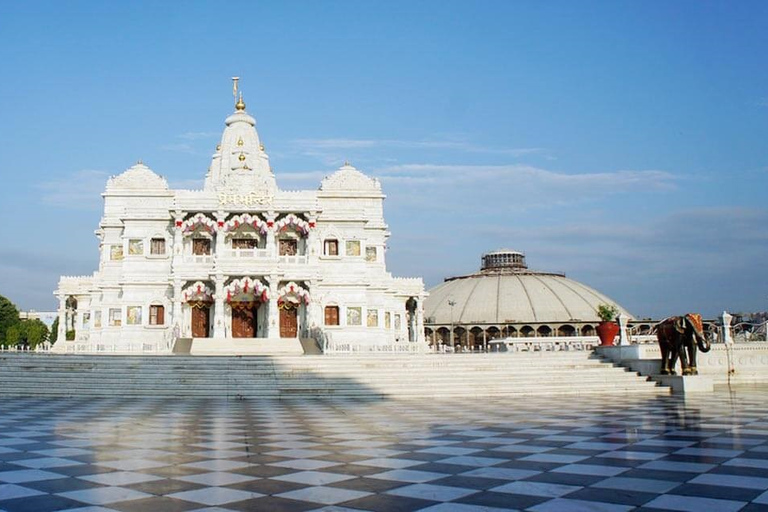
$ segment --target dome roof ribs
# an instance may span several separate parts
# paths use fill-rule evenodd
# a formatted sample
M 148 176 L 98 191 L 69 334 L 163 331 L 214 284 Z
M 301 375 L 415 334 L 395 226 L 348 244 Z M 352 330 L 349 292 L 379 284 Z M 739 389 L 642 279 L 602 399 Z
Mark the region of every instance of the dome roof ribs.
M 526 267 L 523 253 L 505 250 L 485 254 L 483 258 L 483 269 L 470 274 L 449 278 L 429 292 L 425 302 L 425 311 L 434 324 L 447 325 L 452 318 L 455 325 L 492 325 L 538 323 L 564 324 L 569 323 L 594 323 L 598 321 L 597 308 L 600 303 L 617 303 L 599 291 L 559 273 L 531 270 Z M 452 309 L 448 303 L 452 298 L 457 302 Z M 627 310 L 619 306 L 621 313 L 632 316 Z
M 580 285 L 579 287 L 573 286 L 569 283 L 564 282 L 563 285 L 573 292 L 576 296 L 580 298 L 588 307 L 592 307 L 592 303 L 581 293 L 583 291 L 589 294 L 593 297 L 600 302 L 610 302 L 610 300 L 600 294 L 596 293 L 592 290 L 578 283 Z
M 559 302 L 570 318 L 574 318 L 574 315 L 560 296 L 551 286 L 539 277 L 534 278 L 541 283 L 544 287 L 550 291 L 550 292 L 556 299 Z
M 496 303 L 495 318 L 497 322 L 501 321 L 500 307 L 501 299 L 501 276 L 497 276 Z
M 463 317 L 467 307 L 470 304 L 472 296 L 475 292 L 477 288 L 481 281 L 480 280 L 476 280 L 462 307 L 461 311 L 459 315 L 459 319 Z
M 539 320 L 534 303 L 531 298 L 530 294 L 526 286 L 524 281 L 518 276 L 517 278 L 520 283 L 523 290 L 525 294 L 533 316 L 533 321 L 537 321 Z

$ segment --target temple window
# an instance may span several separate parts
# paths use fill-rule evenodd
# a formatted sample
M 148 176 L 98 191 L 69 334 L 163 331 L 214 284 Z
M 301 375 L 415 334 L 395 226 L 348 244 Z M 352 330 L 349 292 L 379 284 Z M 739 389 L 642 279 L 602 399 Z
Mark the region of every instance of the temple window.
M 374 246 L 367 246 L 365 251 L 366 257 L 366 261 L 369 262 L 376 262 L 378 258 L 377 257 L 377 248 Z
M 329 326 L 339 326 L 339 306 L 325 306 L 325 321 L 324 325 Z
M 110 246 L 110 260 L 114 261 L 118 261 L 123 260 L 123 246 L 121 245 L 114 245 Z
M 143 255 L 144 249 L 143 240 L 139 239 L 130 239 L 128 243 L 128 255 Z
M 367 327 L 378 327 L 379 320 L 378 309 L 367 309 Z
M 149 324 L 152 325 L 164 325 L 164 306 L 160 305 L 150 305 L 150 309 Z
M 362 326 L 362 307 L 348 307 L 347 310 L 347 322 L 346 322 L 348 326 Z
M 109 326 L 121 326 L 121 308 L 109 308 Z
M 232 241 L 232 249 L 255 249 L 257 246 L 257 240 L 254 238 L 233 238 Z
M 142 325 L 142 310 L 141 306 L 128 306 L 126 310 L 126 325 Z
M 166 240 L 163 238 L 152 238 L 150 244 L 150 255 L 166 255 Z
M 346 243 L 346 256 L 361 256 L 361 245 L 359 240 L 347 240 Z
M 387 329 L 391 329 L 391 313 L 389 312 L 385 312 L 385 318 L 384 316 L 385 321 L 384 321 L 386 330 Z
M 294 256 L 298 254 L 298 244 L 296 239 L 281 238 L 279 241 L 279 256 Z
M 329 239 L 324 241 L 324 255 L 329 256 L 339 256 L 339 244 L 338 240 L 334 239 Z
M 211 255 L 211 240 L 206 238 L 193 238 L 192 251 L 194 255 Z

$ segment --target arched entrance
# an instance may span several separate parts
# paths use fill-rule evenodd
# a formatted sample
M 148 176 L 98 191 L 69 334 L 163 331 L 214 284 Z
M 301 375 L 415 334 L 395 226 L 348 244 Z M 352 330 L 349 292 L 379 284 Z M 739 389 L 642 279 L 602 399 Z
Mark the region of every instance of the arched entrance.
M 298 335 L 298 303 L 286 300 L 284 301 L 280 301 L 278 305 L 279 309 L 280 333 L 280 338 L 296 338 Z
M 210 337 L 210 331 L 211 323 L 210 319 L 211 315 L 211 302 L 198 301 L 188 302 L 191 309 L 191 333 L 193 338 L 205 338 Z
M 297 338 L 303 335 L 307 336 L 307 323 L 306 319 L 307 309 L 310 299 L 309 292 L 301 284 L 294 282 L 290 282 L 282 286 L 278 291 L 279 330 L 281 338 Z
M 232 302 L 230 305 L 232 313 L 232 338 L 255 338 L 258 328 L 258 309 L 261 303 L 255 302 Z
M 190 323 L 190 333 L 192 338 L 206 338 L 211 337 L 213 296 L 213 290 L 205 283 L 201 281 L 193 283 L 183 290 L 183 298 L 189 307 L 190 313 L 189 319 Z
M 230 330 L 232 338 L 254 338 L 259 337 L 263 330 L 262 324 L 266 323 L 265 308 L 262 307 L 268 299 L 268 288 L 259 280 L 248 276 L 233 280 L 223 289 L 226 294 L 225 300 L 229 307 L 231 314 Z

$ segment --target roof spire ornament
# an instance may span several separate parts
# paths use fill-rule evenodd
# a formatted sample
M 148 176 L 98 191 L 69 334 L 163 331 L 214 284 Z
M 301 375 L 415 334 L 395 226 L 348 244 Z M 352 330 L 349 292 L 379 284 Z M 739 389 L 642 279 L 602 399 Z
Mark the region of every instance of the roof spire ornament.
M 245 110 L 246 106 L 243 100 L 243 96 L 241 91 L 239 97 L 239 99 L 235 106 L 237 111 L 241 112 Z
M 241 78 L 237 77 L 232 77 L 233 85 L 233 96 L 236 100 L 237 99 L 238 85 L 239 79 Z

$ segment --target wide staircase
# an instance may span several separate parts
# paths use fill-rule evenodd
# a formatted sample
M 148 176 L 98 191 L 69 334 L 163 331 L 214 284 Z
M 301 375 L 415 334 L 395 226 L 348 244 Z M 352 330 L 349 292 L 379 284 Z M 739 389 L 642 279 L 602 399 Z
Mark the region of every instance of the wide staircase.
M 576 395 L 601 393 L 668 394 L 669 390 L 587 352 L 555 352 L 471 354 L 308 356 L 157 356 L 0 353 L 0 396 L 186 397 L 241 398 L 341 397 L 348 398 L 466 397 L 548 395 L 561 394 Z

